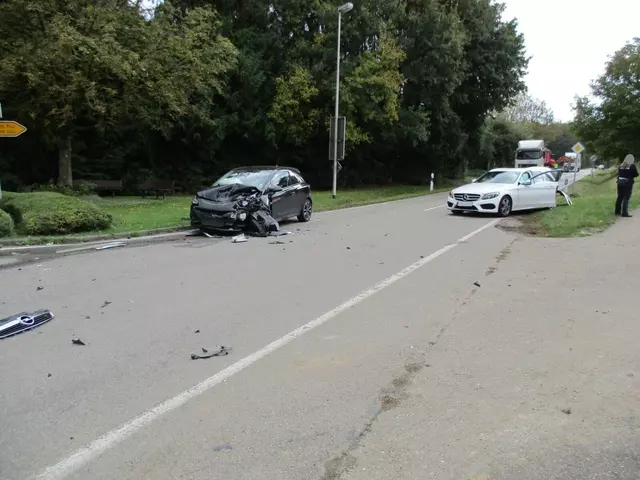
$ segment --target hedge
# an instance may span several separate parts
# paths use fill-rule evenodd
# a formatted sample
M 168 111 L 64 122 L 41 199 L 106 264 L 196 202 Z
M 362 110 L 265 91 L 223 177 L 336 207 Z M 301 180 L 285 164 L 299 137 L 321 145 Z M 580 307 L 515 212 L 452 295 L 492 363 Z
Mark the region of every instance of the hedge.
M 2 210 L 0 210 L 0 238 L 9 236 L 13 234 L 14 228 L 14 222 L 12 218 L 9 214 Z
M 4 193 L 4 197 L 0 203 L 0 207 L 11 215 L 19 233 L 30 235 L 60 235 L 93 231 L 107 229 L 112 223 L 112 217 L 92 203 L 78 198 L 51 192 L 34 192 L 30 193 Z

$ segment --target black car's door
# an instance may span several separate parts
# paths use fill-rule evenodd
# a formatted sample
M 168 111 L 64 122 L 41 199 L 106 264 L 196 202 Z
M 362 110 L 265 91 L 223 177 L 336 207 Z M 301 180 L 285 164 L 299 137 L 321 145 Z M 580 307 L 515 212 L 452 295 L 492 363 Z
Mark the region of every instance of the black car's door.
M 294 172 L 290 172 L 289 180 L 290 186 L 294 192 L 293 196 L 292 207 L 293 209 L 292 216 L 300 214 L 303 205 L 309 194 L 307 185 L 304 181 L 301 176 Z
M 295 207 L 294 203 L 295 191 L 289 184 L 289 171 L 278 171 L 272 178 L 269 186 L 270 188 L 270 197 L 272 216 L 276 219 L 284 219 L 294 215 L 292 212 Z

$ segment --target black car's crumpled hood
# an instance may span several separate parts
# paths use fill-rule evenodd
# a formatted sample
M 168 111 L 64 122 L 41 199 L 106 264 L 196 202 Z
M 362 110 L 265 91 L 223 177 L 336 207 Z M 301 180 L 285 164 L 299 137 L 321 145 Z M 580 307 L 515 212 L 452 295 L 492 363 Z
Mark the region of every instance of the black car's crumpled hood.
M 239 212 L 247 214 L 241 221 L 258 236 L 266 236 L 271 232 L 279 230 L 279 224 L 272 218 L 268 197 L 258 188 L 241 184 L 234 184 L 214 187 L 198 192 L 197 197 L 205 201 L 191 207 L 196 210 L 203 209 L 218 215 Z
M 257 194 L 261 192 L 257 187 L 240 184 L 233 184 L 231 185 L 225 185 L 214 187 L 198 192 L 197 196 L 212 202 L 227 203 L 233 203 L 240 199 Z

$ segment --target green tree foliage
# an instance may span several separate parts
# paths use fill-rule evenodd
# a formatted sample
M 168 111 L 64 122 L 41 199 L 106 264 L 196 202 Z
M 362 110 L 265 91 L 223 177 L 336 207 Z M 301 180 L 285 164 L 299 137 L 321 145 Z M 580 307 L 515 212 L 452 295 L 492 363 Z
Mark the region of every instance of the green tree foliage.
M 588 147 L 607 158 L 620 158 L 631 152 L 640 152 L 640 37 L 630 42 L 614 54 L 606 64 L 604 74 L 592 83 L 591 90 L 596 102 L 586 97 L 577 99 L 575 107 L 576 116 L 572 125 L 578 136 L 586 142 Z
M 0 54 L 4 60 L 0 76 L 0 101 L 5 107 L 5 116 L 24 122 L 30 131 L 17 140 L 0 142 L 0 176 L 15 184 L 43 183 L 56 176 L 63 185 L 75 178 L 121 178 L 131 187 L 144 176 L 172 177 L 186 190 L 208 183 L 229 168 L 243 164 L 285 163 L 299 168 L 319 188 L 330 182 L 328 125 L 334 109 L 337 35 L 337 4 L 328 1 L 274 0 L 177 0 L 161 3 L 152 12 L 140 12 L 141 1 L 105 0 L 94 2 L 80 0 L 27 2 L 8 0 L 0 3 Z M 342 21 L 340 112 L 347 117 L 347 154 L 339 181 L 350 184 L 427 181 L 433 171 L 451 177 L 473 163 L 488 164 L 482 153 L 493 152 L 492 162 L 502 163 L 508 141 L 500 126 L 485 123 L 487 113 L 504 109 L 524 87 L 522 80 L 527 64 L 522 37 L 515 22 L 502 19 L 503 5 L 490 0 L 362 0 Z
M 0 50 L 3 60 L 0 76 L 0 91 L 9 112 L 24 122 L 50 147 L 57 149 L 59 158 L 59 184 L 70 185 L 72 181 L 72 144 L 88 130 L 117 131 L 121 125 L 135 123 L 138 130 L 161 131 L 166 137 L 181 119 L 198 114 L 203 122 L 214 122 L 209 105 L 213 96 L 221 92 L 225 74 L 233 65 L 236 51 L 230 42 L 216 33 L 218 24 L 212 10 L 196 9 L 185 15 L 179 13 L 166 3 L 161 7 L 152 21 L 146 22 L 136 7 L 122 1 L 87 2 L 82 0 L 61 2 L 50 0 L 31 2 L 8 0 L 0 5 Z

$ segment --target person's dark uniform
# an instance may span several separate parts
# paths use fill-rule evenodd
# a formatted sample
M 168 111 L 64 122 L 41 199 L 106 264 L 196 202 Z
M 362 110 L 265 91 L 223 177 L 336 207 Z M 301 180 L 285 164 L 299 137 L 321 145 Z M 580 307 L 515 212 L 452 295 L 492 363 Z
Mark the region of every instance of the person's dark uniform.
M 634 179 L 640 175 L 635 164 L 631 164 L 625 168 L 624 162 L 618 169 L 617 192 L 618 193 L 615 208 L 615 214 L 618 215 L 622 214 L 623 217 L 631 217 L 628 212 L 628 206 L 634 183 Z

